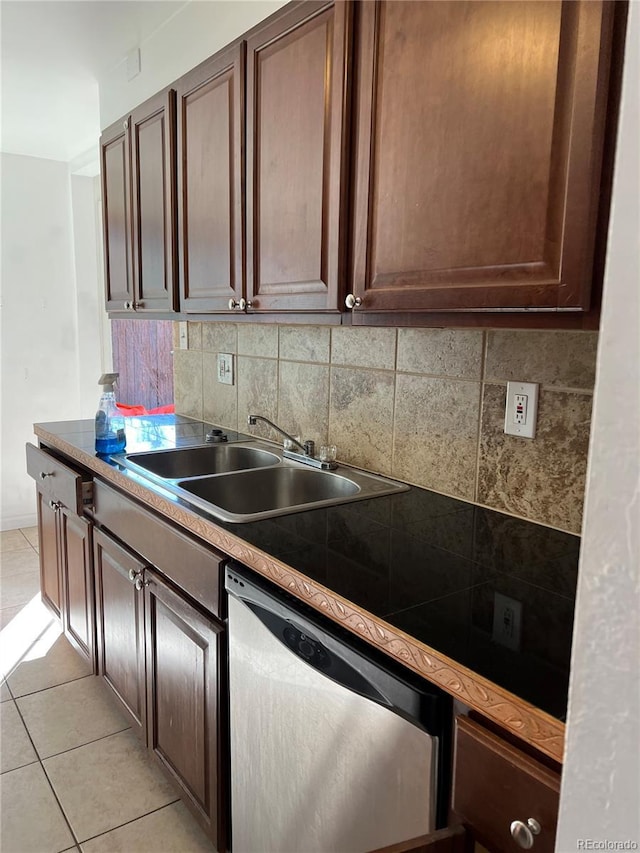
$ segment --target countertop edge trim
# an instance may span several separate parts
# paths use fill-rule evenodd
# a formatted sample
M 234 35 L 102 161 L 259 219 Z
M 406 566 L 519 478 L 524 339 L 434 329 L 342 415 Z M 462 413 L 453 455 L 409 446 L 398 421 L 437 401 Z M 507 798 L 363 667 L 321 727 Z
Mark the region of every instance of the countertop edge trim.
M 35 424 L 34 433 L 45 443 L 57 449 L 157 512 L 266 577 L 423 677 L 436 684 L 466 705 L 479 712 L 559 763 L 563 760 L 565 725 L 547 713 L 501 688 L 488 680 L 345 599 L 291 567 L 224 529 L 132 480 L 104 461 L 73 446 L 57 435 Z

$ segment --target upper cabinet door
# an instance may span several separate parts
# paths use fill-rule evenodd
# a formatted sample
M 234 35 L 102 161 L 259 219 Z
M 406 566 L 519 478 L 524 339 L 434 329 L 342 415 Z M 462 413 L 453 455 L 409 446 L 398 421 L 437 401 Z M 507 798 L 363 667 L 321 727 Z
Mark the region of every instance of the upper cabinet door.
M 593 1 L 490 2 L 486 0 L 422 2 L 384 1 L 359 3 L 357 120 L 353 292 L 361 301 L 353 320 L 363 311 L 412 311 L 518 309 L 587 310 L 589 305 L 610 60 L 613 3 Z
M 134 300 L 131 249 L 132 244 L 131 219 L 130 151 L 129 120 L 125 119 L 116 123 L 105 130 L 101 137 L 101 167 L 106 301 L 107 311 L 118 311 L 127 310 Z
M 243 222 L 242 189 L 244 114 L 244 43 L 218 54 L 181 79 L 177 84 L 178 214 L 181 310 L 187 312 L 205 312 L 228 311 L 230 299 L 238 302 L 244 296 L 243 277 Z
M 176 271 L 175 252 L 176 248 L 175 187 L 175 91 L 171 90 L 153 97 L 135 110 L 130 118 L 131 148 L 131 164 L 133 211 L 133 258 L 135 310 L 147 312 L 171 311 L 176 309 Z
M 345 253 L 346 142 L 348 98 L 348 67 L 352 5 L 341 0 L 335 3 L 303 2 L 247 40 L 247 297 L 251 311 L 337 310 Z

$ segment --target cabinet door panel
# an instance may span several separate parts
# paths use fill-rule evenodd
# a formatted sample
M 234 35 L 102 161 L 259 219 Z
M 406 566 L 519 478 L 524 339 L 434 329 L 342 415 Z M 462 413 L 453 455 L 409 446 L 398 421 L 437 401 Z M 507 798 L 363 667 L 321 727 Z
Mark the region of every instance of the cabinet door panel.
M 177 85 L 178 175 L 178 210 L 181 310 L 189 312 L 210 311 L 227 311 L 230 297 L 239 300 L 243 295 L 243 266 L 242 187 L 244 115 L 244 43 L 219 54 L 181 79 Z
M 254 310 L 324 310 L 337 308 L 339 280 L 343 268 L 346 147 L 347 63 L 351 5 L 341 2 L 334 4 L 303 4 L 250 38 L 247 43 L 247 291 Z
M 121 121 L 106 129 L 101 138 L 101 165 L 104 249 L 106 296 L 106 308 L 111 311 L 122 311 L 126 302 L 133 301 L 133 274 L 131 256 L 131 239 L 130 154 L 130 140 L 126 122 Z
M 95 669 L 95 632 L 92 553 L 91 544 L 91 524 L 85 519 L 63 509 L 60 514 L 62 588 L 64 603 L 62 610 L 63 614 L 63 627 L 65 634 Z
M 144 740 L 146 729 L 145 657 L 144 648 L 144 597 L 135 587 L 129 577 L 129 570 L 140 574 L 146 566 L 100 530 L 94 533 L 94 557 L 96 588 L 96 599 L 98 670 L 130 716 L 134 729 Z
M 175 309 L 175 162 L 175 91 L 159 94 L 133 112 L 131 119 L 131 151 L 133 190 L 134 273 L 137 311 L 167 311 Z
M 57 529 L 57 510 L 52 508 L 48 502 L 52 499 L 38 488 L 37 493 L 37 510 L 39 541 L 40 582 L 42 600 L 59 617 L 61 604 L 60 587 L 58 542 Z
M 505 3 L 496 0 L 415 3 L 400 1 L 361 4 L 355 216 L 354 290 L 364 302 L 358 311 L 457 310 L 503 308 L 588 309 L 601 163 L 613 4 L 594 2 Z
M 220 664 L 222 626 L 201 614 L 171 589 L 153 571 L 146 573 L 146 606 L 147 620 L 149 745 L 160 762 L 182 789 L 188 801 L 218 847 L 224 849 L 224 834 L 222 795 L 219 781 L 224 778 L 220 741 L 219 679 L 222 675 Z

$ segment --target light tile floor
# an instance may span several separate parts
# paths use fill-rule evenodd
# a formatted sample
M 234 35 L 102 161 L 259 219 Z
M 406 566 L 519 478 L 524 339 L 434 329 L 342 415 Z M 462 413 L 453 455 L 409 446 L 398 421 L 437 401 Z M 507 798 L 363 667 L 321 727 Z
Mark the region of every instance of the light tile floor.
M 87 666 L 61 634 L 59 625 L 39 601 L 39 576 L 36 528 L 0 532 L 0 849 L 5 853 L 57 853 L 68 850 L 99 853 L 211 853 L 215 850 L 129 728 L 127 721 L 100 680 L 91 675 Z

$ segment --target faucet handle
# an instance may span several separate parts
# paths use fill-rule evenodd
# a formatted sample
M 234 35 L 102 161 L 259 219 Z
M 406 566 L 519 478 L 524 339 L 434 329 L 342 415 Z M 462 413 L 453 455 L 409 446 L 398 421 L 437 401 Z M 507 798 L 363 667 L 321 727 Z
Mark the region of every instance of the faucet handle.
M 313 457 L 315 454 L 315 442 L 312 440 L 305 440 L 304 443 L 304 449 L 307 456 Z

